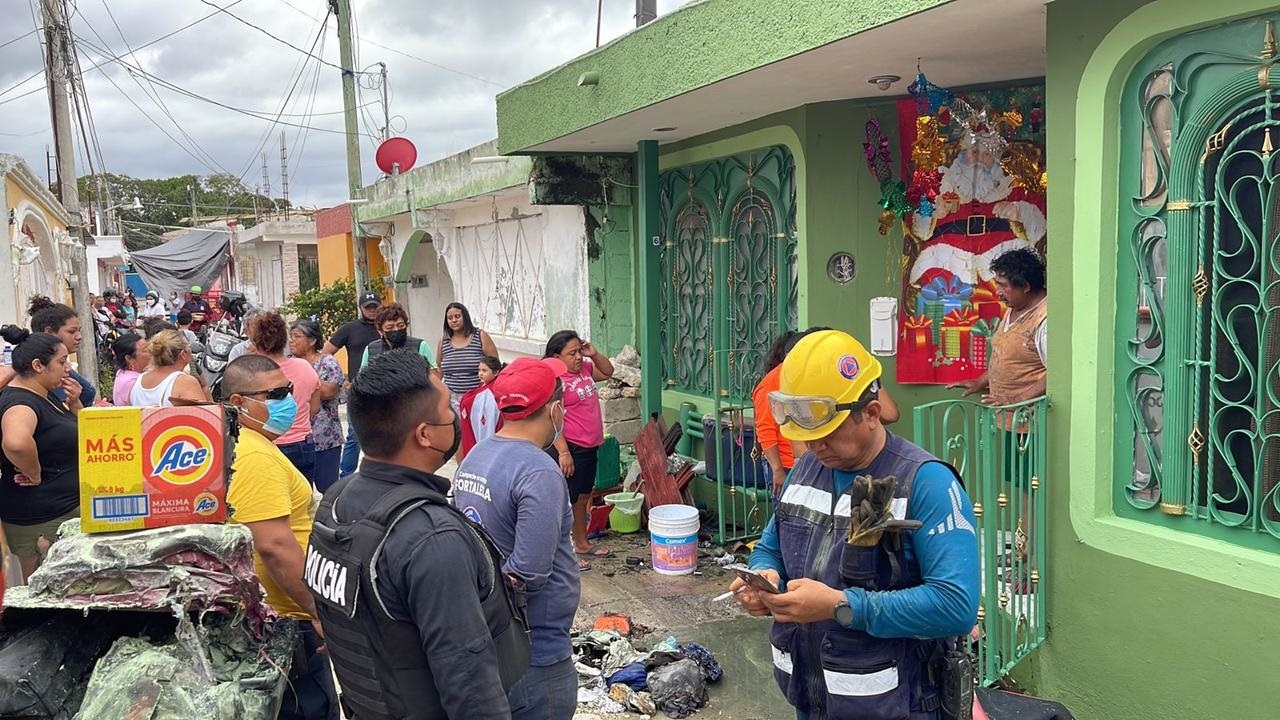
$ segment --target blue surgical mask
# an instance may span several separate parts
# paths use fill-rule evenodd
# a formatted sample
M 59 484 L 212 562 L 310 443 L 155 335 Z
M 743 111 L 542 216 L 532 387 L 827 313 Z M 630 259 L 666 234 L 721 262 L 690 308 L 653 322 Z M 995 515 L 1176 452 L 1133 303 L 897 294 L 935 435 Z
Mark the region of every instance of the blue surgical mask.
M 282 435 L 290 429 L 296 417 L 298 406 L 291 394 L 281 399 L 264 401 L 253 398 L 246 398 L 266 405 L 268 410 L 268 418 L 262 427 L 264 431 L 278 435 Z

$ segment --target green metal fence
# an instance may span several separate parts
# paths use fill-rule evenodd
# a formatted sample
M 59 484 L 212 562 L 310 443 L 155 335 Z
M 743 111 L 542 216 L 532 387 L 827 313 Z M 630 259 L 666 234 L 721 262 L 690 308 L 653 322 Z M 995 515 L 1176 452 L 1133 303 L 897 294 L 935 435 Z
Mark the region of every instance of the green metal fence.
M 974 507 L 981 552 L 982 598 L 979 609 L 977 653 L 979 681 L 986 685 L 996 682 L 1045 641 L 1047 630 L 1044 597 L 1049 576 L 1046 558 L 1046 399 L 1042 397 L 1014 405 L 994 407 L 966 400 L 948 400 L 918 407 L 913 411 L 916 443 L 959 469 Z

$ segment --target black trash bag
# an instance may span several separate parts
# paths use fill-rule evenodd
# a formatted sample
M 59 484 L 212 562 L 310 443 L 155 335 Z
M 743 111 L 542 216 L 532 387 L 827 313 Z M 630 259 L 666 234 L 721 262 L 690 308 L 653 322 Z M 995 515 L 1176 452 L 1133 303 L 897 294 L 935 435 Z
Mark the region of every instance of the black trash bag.
M 991 720 L 1073 720 L 1073 716 L 1067 708 L 1061 704 L 1032 697 L 984 687 L 977 687 L 976 692 L 980 704 Z
M 94 664 L 111 640 L 103 628 L 65 618 L 52 617 L 20 629 L 5 628 L 5 637 L 0 652 L 0 718 L 71 718 L 80 707 L 85 686 Z
M 710 683 L 717 683 L 723 677 L 723 669 L 709 650 L 705 647 L 697 643 L 690 643 L 681 647 L 681 655 L 698 663 L 703 669 L 706 679 Z
M 708 697 L 704 670 L 695 660 L 683 659 L 676 662 L 661 666 L 649 674 L 647 679 L 651 696 L 656 705 L 671 718 L 683 718 L 691 715 L 707 703 Z

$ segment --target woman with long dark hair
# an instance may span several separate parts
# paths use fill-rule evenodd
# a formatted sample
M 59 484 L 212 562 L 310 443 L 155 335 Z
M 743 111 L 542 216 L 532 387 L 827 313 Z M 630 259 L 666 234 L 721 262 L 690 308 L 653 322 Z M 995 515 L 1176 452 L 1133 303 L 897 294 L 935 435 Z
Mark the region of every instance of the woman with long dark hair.
M 595 383 L 611 378 L 614 371 L 611 361 L 572 330 L 561 330 L 552 335 L 546 344 L 544 358 L 559 358 L 567 370 L 561 375 L 565 413 L 563 433 L 554 440 L 553 447 L 557 462 L 566 478 L 573 512 L 572 535 L 575 551 L 581 554 L 591 553 L 593 549 L 586 537 L 588 507 L 594 488 L 599 448 L 604 439 L 603 419 Z M 590 568 L 586 561 L 579 561 L 580 568 Z
M 79 515 L 78 442 L 76 415 L 81 408 L 79 387 L 71 377 L 66 344 L 50 334 L 33 333 L 11 324 L 0 328 L 0 336 L 13 345 L 12 366 L 16 375 L 0 395 L 0 518 L 10 550 L 19 558 L 24 580 L 38 567 L 43 552 L 42 543 L 54 540 L 61 522 Z M 70 400 L 66 404 L 53 395 L 60 388 Z
M 137 333 L 131 331 L 120 336 L 111 346 L 113 359 L 116 369 L 112 397 L 114 406 L 129 406 L 131 392 L 138 379 L 148 368 L 151 362 L 151 358 L 148 341 Z
M 476 327 L 467 308 L 462 303 L 454 302 L 448 305 L 445 312 L 442 336 L 437 354 L 443 381 L 450 390 L 456 410 L 461 397 L 481 384 L 475 368 L 486 357 L 498 357 L 496 347 L 488 333 Z
M 30 327 L 32 332 L 49 334 L 57 337 L 64 343 L 69 353 L 76 353 L 82 338 L 82 326 L 75 310 L 65 304 L 55 303 L 48 297 L 36 295 L 31 297 L 28 310 L 31 320 Z M 93 406 L 96 395 L 96 389 L 87 378 L 78 374 L 74 368 L 70 370 L 70 377 L 76 381 L 80 389 L 80 401 L 83 407 Z M 65 390 L 59 387 L 54 389 L 53 394 L 59 401 L 67 402 Z

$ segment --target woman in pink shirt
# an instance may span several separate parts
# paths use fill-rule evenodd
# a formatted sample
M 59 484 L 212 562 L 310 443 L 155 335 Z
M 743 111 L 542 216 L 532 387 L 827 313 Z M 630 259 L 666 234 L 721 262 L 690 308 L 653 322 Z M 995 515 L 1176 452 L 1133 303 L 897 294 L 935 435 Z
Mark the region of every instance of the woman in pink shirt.
M 311 434 L 311 418 L 319 412 L 322 400 L 318 391 L 320 383 L 318 375 L 310 363 L 301 358 L 284 356 L 284 352 L 288 339 L 288 327 L 278 312 L 268 312 L 254 317 L 249 326 L 250 351 L 268 357 L 277 363 L 292 386 L 291 394 L 297 405 L 296 415 L 288 431 L 278 437 L 274 442 L 282 452 L 313 486 L 315 485 L 315 447 Z
M 112 397 L 114 406 L 129 406 L 131 392 L 141 374 L 146 371 L 152 361 L 147 340 L 137 333 L 132 331 L 123 334 L 112 343 L 111 349 L 116 368 Z
M 600 353 L 588 342 L 584 342 L 574 330 L 562 330 L 552 335 L 547 343 L 543 357 L 559 359 L 567 368 L 562 376 L 565 417 L 563 431 L 553 443 L 556 459 L 567 480 L 573 513 L 572 535 L 575 551 L 581 554 L 592 553 L 592 548 L 586 537 L 587 517 L 595 480 L 599 447 L 604 439 L 602 414 L 595 384 L 612 376 L 614 369 L 609 359 Z M 580 560 L 580 568 L 587 564 Z

